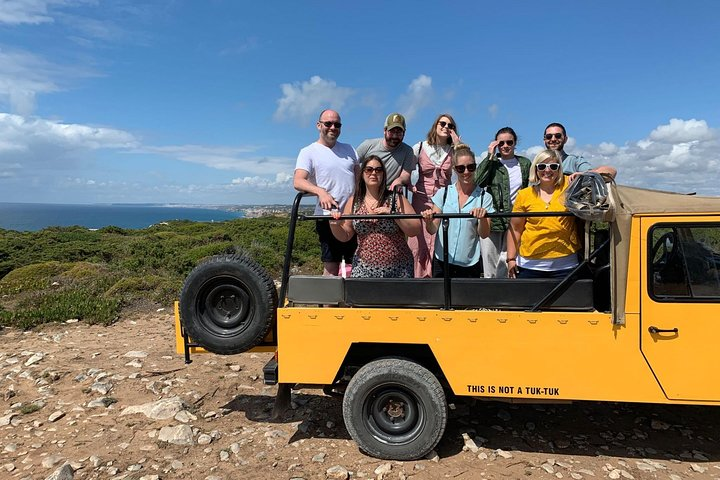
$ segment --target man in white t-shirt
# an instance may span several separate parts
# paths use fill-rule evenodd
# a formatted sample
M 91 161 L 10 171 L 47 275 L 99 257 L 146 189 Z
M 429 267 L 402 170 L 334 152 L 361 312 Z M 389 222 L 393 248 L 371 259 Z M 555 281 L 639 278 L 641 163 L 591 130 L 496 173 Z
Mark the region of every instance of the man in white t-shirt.
M 328 215 L 332 209 L 343 210 L 345 204 L 353 193 L 355 186 L 355 181 L 359 165 L 356 152 L 351 145 L 338 142 L 342 125 L 340 115 L 332 110 L 325 110 L 320 114 L 317 124 L 319 137 L 317 141 L 303 148 L 298 155 L 293 183 L 294 189 L 316 195 L 318 199 L 315 210 L 315 215 Z M 357 245 L 355 236 L 349 242 L 340 242 L 333 235 L 329 226 L 329 220 L 317 220 L 316 225 L 321 247 L 321 256 L 324 266 L 324 275 L 339 276 L 341 261 L 345 260 L 346 264 L 351 264 Z
M 411 182 L 410 177 L 417 164 L 415 155 L 411 147 L 403 142 L 406 126 L 404 117 L 398 113 L 392 113 L 386 117 L 383 138 L 378 138 L 365 140 L 357 147 L 358 159 L 360 163 L 368 156 L 375 155 L 379 157 L 385 168 L 386 185 L 391 190 L 398 185 L 405 185 L 410 186 Z

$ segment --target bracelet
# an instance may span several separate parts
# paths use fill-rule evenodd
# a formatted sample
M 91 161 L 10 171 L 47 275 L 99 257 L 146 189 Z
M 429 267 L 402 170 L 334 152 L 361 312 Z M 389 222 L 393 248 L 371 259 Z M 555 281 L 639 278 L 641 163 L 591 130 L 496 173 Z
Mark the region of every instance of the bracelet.
M 507 263 L 511 261 L 513 261 L 517 263 L 516 258 L 517 257 L 511 257 L 513 258 L 509 258 L 506 260 L 506 264 Z

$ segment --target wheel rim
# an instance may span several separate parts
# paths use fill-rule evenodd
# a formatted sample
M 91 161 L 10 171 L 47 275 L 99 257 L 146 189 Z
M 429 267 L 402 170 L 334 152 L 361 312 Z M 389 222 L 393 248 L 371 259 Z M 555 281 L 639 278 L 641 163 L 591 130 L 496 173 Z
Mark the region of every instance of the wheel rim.
M 407 443 L 416 438 L 423 431 L 425 420 L 425 411 L 417 396 L 409 390 L 397 385 L 384 385 L 376 388 L 368 395 L 363 406 L 364 415 L 369 431 L 377 440 L 386 444 L 398 445 Z
M 201 325 L 207 330 L 218 336 L 234 336 L 244 331 L 248 326 L 254 314 L 253 297 L 247 286 L 233 277 L 216 277 L 201 288 L 196 301 L 197 318 L 201 319 Z

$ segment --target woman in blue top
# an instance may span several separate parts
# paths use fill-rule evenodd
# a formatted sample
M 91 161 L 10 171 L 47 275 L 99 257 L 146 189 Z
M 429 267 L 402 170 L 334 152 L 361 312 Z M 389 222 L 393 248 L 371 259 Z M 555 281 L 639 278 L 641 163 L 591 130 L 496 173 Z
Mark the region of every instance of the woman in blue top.
M 434 235 L 440 227 L 441 220 L 432 218 L 435 213 L 469 213 L 475 218 L 466 218 L 450 219 L 448 229 L 448 257 L 451 277 L 478 278 L 483 276 L 483 271 L 479 239 L 488 237 L 490 229 L 490 220 L 486 215 L 494 212 L 492 197 L 474 183 L 474 173 L 476 169 L 475 155 L 467 145 L 458 145 L 455 149 L 453 160 L 453 167 L 457 175 L 457 181 L 437 191 L 432 198 L 433 207 L 422 212 L 427 232 Z M 443 260 L 444 247 L 442 231 L 435 236 L 435 255 L 432 268 L 434 277 L 444 277 Z

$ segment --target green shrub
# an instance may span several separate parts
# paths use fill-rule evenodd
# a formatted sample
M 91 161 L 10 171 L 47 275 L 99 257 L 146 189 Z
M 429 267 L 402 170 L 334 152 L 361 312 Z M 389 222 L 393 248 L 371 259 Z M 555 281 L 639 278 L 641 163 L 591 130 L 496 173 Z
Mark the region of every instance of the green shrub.
M 116 320 L 119 314 L 121 303 L 118 298 L 104 298 L 96 289 L 84 287 L 55 291 L 37 292 L 19 301 L 14 310 L 0 313 L 0 318 L 3 324 L 26 329 L 45 323 L 62 322 L 73 318 L 93 323 L 109 324 Z
M 0 295 L 6 295 L 39 290 L 51 287 L 52 279 L 64 271 L 68 265 L 55 261 L 46 262 L 29 265 L 15 269 L 9 273 L 0 280 Z

